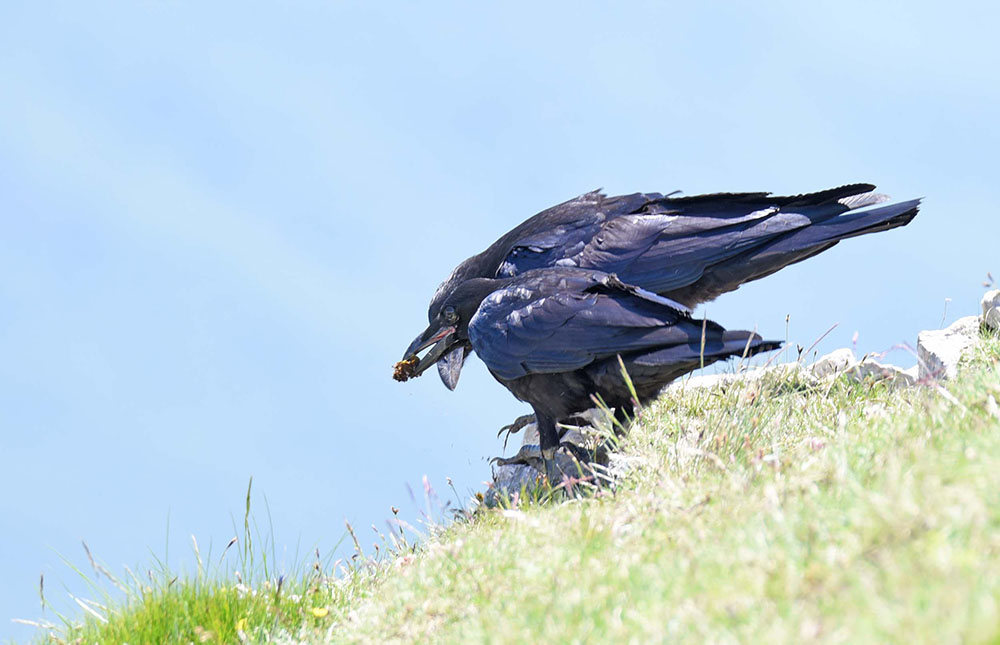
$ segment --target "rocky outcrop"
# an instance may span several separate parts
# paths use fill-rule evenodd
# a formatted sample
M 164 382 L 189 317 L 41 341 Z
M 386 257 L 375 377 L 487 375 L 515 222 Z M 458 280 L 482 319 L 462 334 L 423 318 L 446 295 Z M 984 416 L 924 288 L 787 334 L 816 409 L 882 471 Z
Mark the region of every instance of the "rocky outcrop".
M 993 290 L 986 293 L 981 301 L 982 315 L 982 322 L 985 327 L 994 331 L 1000 331 L 1000 290 Z
M 918 379 L 922 381 L 928 379 L 950 379 L 956 376 L 959 362 L 974 345 L 978 341 L 981 318 L 977 316 L 968 316 L 958 320 L 945 329 L 924 331 L 918 335 Z
M 811 365 L 798 362 L 780 363 L 776 365 L 739 372 L 697 376 L 675 382 L 665 389 L 672 392 L 693 389 L 709 388 L 729 384 L 737 381 L 752 382 L 769 375 L 795 380 L 803 384 L 812 384 L 844 375 L 848 378 L 855 381 L 873 380 L 886 381 L 894 385 L 911 386 L 917 382 L 917 368 L 904 369 L 894 365 L 881 363 L 872 356 L 866 356 L 859 362 L 851 349 L 843 348 L 834 351 L 820 358 Z
M 853 351 L 847 348 L 842 348 L 834 351 L 822 357 L 812 364 L 809 369 L 816 378 L 823 379 L 834 378 L 844 374 L 850 379 L 856 381 L 874 380 L 885 381 L 894 385 L 909 386 L 916 384 L 917 375 L 915 370 L 907 370 L 891 364 L 883 364 L 871 356 L 866 356 L 860 362 L 856 359 Z
M 906 370 L 892 364 L 882 364 L 870 356 L 861 362 L 848 372 L 849 377 L 856 381 L 873 380 L 882 381 L 892 385 L 901 386 L 911 386 L 917 383 L 917 369 Z
M 811 367 L 813 374 L 819 378 L 824 378 L 838 375 L 857 366 L 858 362 L 853 351 L 848 348 L 841 348 L 826 355 L 817 360 Z
M 505 499 L 512 499 L 523 490 L 530 490 L 536 487 L 544 470 L 538 446 L 539 437 L 536 423 L 529 423 L 523 427 L 522 446 L 513 458 L 495 460 L 492 484 L 483 497 L 486 506 L 493 506 Z M 563 425 L 564 431 L 560 441 L 564 444 L 571 444 L 595 455 L 601 439 L 593 430 L 600 428 L 609 433 L 613 423 L 611 416 L 599 408 L 593 408 L 577 415 L 577 419 L 584 424 L 580 426 Z M 556 465 L 564 473 L 578 473 L 581 465 L 563 449 L 556 453 Z M 581 476 L 596 479 L 600 478 L 596 470 L 588 469 L 587 473 L 579 472 Z M 606 450 L 601 453 L 605 458 L 597 464 L 597 469 L 606 466 Z M 516 460 L 520 463 L 505 463 Z

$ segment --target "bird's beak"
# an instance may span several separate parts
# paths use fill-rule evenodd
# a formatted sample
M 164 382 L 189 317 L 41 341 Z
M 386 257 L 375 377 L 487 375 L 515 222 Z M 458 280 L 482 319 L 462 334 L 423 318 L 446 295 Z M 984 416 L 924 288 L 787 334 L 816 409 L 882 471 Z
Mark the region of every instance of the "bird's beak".
M 438 328 L 432 325 L 412 342 L 403 357 L 403 362 L 411 361 L 424 349 L 431 348 L 408 372 L 407 377 L 415 377 L 421 374 L 450 350 L 455 343 L 454 335 L 456 330 L 456 326 L 449 326 Z M 457 383 L 457 373 L 454 377 L 453 382 Z M 461 361 L 458 361 L 459 367 L 460 371 Z M 461 349 L 460 346 L 454 349 Z M 448 381 L 444 382 L 448 386 Z
M 470 348 L 465 344 L 461 344 L 451 349 L 437 362 L 437 366 L 440 378 L 446 387 L 450 390 L 454 390 L 457 385 L 461 371 Z

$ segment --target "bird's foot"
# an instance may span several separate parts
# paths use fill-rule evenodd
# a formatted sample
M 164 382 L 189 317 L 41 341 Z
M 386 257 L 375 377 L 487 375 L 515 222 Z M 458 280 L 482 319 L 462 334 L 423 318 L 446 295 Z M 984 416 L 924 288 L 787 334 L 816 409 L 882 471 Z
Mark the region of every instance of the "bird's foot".
M 541 472 L 544 472 L 543 459 L 542 452 L 539 445 L 535 444 L 524 444 L 514 456 L 509 458 L 495 457 L 490 460 L 494 465 L 501 466 L 523 465 L 531 467 Z

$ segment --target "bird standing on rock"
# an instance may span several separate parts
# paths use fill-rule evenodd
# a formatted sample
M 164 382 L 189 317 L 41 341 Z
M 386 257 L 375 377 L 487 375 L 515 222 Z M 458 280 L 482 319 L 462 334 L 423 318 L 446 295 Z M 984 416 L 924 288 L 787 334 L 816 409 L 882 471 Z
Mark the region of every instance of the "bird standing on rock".
M 560 444 L 557 423 L 593 406 L 592 395 L 599 395 L 621 421 L 634 414 L 634 406 L 654 399 L 665 384 L 697 368 L 731 356 L 750 355 L 781 346 L 747 331 L 727 331 L 714 322 L 691 319 L 689 310 L 675 302 L 620 281 L 617 277 L 593 270 L 557 267 L 529 271 L 513 278 L 473 278 L 462 283 L 444 300 L 436 333 L 416 348 L 415 353 L 434 344 L 430 351 L 411 368 L 408 376 L 417 376 L 454 348 L 471 345 L 498 381 L 533 408 L 539 429 L 539 449 L 550 480 L 558 480 L 562 473 L 553 472 L 555 451 Z
M 397 381 L 417 376 L 435 363 L 444 385 L 454 390 L 467 355 L 474 349 L 496 378 L 518 398 L 532 404 L 539 425 L 540 447 L 547 469 L 558 443 L 557 422 L 592 407 L 592 395 L 600 395 L 610 407 L 630 412 L 631 396 L 623 396 L 624 381 L 617 359 L 620 355 L 643 403 L 655 397 L 664 384 L 700 366 L 731 356 L 770 350 L 780 345 L 747 332 L 728 332 L 714 323 L 691 320 L 690 308 L 832 247 L 842 239 L 906 225 L 917 215 L 919 199 L 868 209 L 889 199 L 867 184 L 857 184 L 804 195 L 775 197 L 767 193 L 725 193 L 684 197 L 654 193 L 608 197 L 596 191 L 542 211 L 505 234 L 481 253 L 464 260 L 435 292 L 428 310 L 429 327 L 411 343 L 395 371 Z

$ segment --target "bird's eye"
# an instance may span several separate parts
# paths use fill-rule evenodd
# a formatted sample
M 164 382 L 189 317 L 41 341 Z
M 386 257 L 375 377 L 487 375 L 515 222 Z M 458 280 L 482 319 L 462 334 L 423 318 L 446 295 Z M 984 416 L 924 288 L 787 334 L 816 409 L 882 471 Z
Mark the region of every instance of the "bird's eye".
M 442 315 L 445 321 L 450 324 L 455 323 L 458 319 L 458 315 L 454 307 L 449 305 L 445 307 L 442 311 Z

